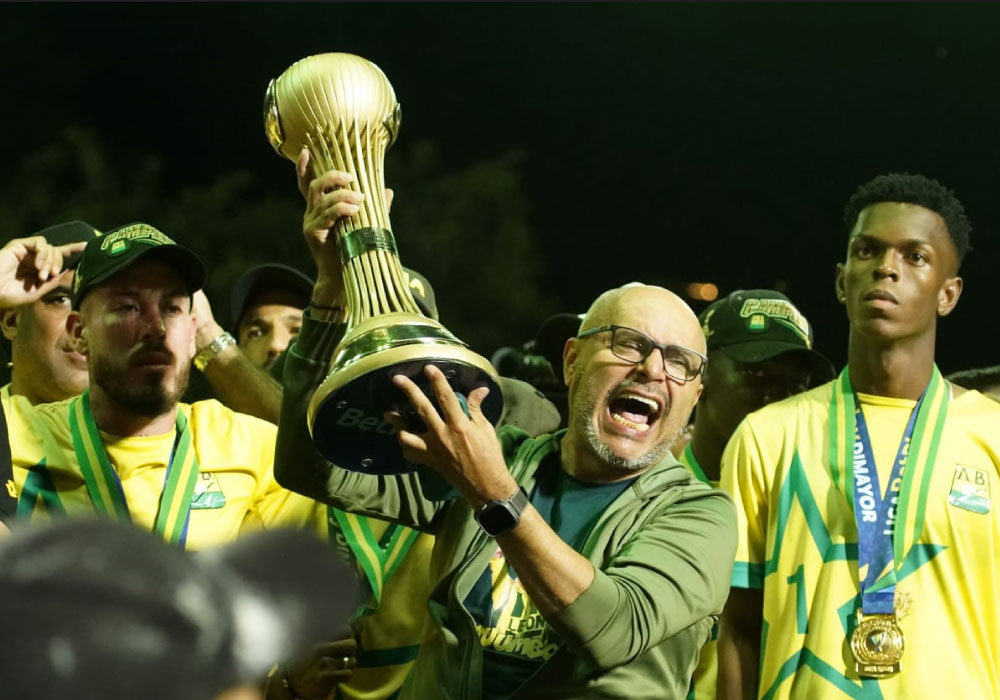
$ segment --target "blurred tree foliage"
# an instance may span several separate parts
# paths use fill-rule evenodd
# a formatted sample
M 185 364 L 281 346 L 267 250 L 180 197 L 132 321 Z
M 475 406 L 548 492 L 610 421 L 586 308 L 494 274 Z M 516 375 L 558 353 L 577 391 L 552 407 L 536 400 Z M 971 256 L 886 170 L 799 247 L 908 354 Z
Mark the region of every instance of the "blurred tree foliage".
M 133 221 L 148 221 L 201 255 L 210 270 L 207 292 L 220 322 L 229 323 L 228 288 L 244 268 L 263 262 L 284 262 L 311 274 L 315 272 L 299 233 L 303 204 L 294 186 L 290 163 L 288 191 L 264 193 L 252 173 L 241 171 L 224 173 L 207 183 L 192 183 L 168 192 L 160 159 L 147 153 L 127 152 L 124 146 L 102 143 L 91 129 L 68 128 L 8 171 L 0 191 L 0 227 L 6 239 L 26 235 L 60 221 L 82 218 L 103 231 Z M 498 346 L 526 341 L 555 306 L 551 296 L 541 291 L 541 269 L 536 242 L 527 222 L 521 176 L 522 154 L 515 151 L 447 172 L 441 165 L 436 147 L 428 141 L 390 150 L 386 165 L 387 179 L 396 192 L 392 218 L 403 264 L 420 271 L 433 283 L 443 323 L 478 351 L 489 355 Z

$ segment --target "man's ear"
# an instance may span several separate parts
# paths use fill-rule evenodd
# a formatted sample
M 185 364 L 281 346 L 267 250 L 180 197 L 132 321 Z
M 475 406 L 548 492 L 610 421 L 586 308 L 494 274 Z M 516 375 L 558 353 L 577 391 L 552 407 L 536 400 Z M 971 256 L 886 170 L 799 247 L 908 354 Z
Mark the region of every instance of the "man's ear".
M 701 378 L 701 382 L 698 393 L 698 397 L 696 400 L 696 402 L 707 395 L 705 392 L 709 380 L 710 364 L 706 363 L 704 367 L 703 372 Z
M 12 341 L 17 336 L 17 327 L 19 319 L 19 309 L 15 307 L 0 308 L 0 328 L 7 339 Z
M 578 339 L 572 337 L 566 340 L 563 351 L 563 381 L 567 388 L 570 384 L 573 373 L 573 367 L 579 356 L 579 348 L 577 347 Z
M 963 278 L 956 276 L 945 281 L 938 294 L 938 315 L 943 317 L 951 313 L 957 304 L 963 288 Z
M 79 311 L 73 310 L 68 315 L 66 321 L 66 329 L 72 346 L 75 351 L 83 355 L 88 355 L 87 335 L 82 316 Z
M 846 303 L 846 289 L 844 279 L 845 268 L 843 263 L 837 263 L 835 277 L 835 289 L 836 297 L 839 303 L 844 304 Z
M 704 395 L 704 391 L 705 387 L 704 380 L 699 385 L 697 391 L 694 401 L 692 405 L 692 410 L 697 405 L 700 400 Z
M 191 329 L 189 349 L 189 358 L 193 359 L 197 353 L 197 342 L 196 344 L 197 336 L 197 318 L 192 315 L 191 318 Z

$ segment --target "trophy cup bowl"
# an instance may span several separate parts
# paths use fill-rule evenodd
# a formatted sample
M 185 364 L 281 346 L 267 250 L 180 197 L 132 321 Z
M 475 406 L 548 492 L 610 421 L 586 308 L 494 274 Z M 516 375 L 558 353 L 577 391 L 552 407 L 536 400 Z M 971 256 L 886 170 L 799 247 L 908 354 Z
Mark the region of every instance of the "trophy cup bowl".
M 294 162 L 303 147 L 308 147 L 314 177 L 334 168 L 354 175 L 351 188 L 366 195 L 356 215 L 338 220 L 334 230 L 341 259 L 349 313 L 345 335 L 333 352 L 327 377 L 313 394 L 307 413 L 310 433 L 320 455 L 340 467 L 364 473 L 389 474 L 413 471 L 415 467 L 404 460 L 393 429 L 382 415 L 391 409 L 403 415 L 410 429 L 420 433 L 424 426 L 404 395 L 390 380 L 396 374 L 408 375 L 437 406 L 423 367 L 432 363 L 443 371 L 464 408 L 464 397 L 476 387 L 487 386 L 491 390 L 481 407 L 485 417 L 495 425 L 504 407 L 498 376 L 489 361 L 472 351 L 439 322 L 420 313 L 401 266 L 384 198 L 384 153 L 398 135 L 401 111 L 390 83 L 378 66 L 363 58 L 346 53 L 327 53 L 300 59 L 269 84 L 265 97 L 264 120 L 267 138 L 278 153 Z

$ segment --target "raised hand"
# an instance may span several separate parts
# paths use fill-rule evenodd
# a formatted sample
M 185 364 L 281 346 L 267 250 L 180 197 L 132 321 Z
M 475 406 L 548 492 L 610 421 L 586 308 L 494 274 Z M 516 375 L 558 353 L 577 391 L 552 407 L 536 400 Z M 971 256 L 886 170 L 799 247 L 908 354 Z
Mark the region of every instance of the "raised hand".
M 412 406 L 427 427 L 425 432 L 419 434 L 407 431 L 406 422 L 399 413 L 391 412 L 385 416 L 395 427 L 404 458 L 412 462 L 429 466 L 459 491 L 475 509 L 491 500 L 508 498 L 517 486 L 507 469 L 493 426 L 483 413 L 481 407 L 490 389 L 480 386 L 467 396 L 467 416 L 447 379 L 438 367 L 428 364 L 424 369 L 441 412 L 437 410 L 418 385 L 404 375 L 393 376 L 393 383 L 403 391 Z
M 34 302 L 66 281 L 61 277 L 64 258 L 82 251 L 86 245 L 86 240 L 61 246 L 52 246 L 41 235 L 24 238 L 13 239 L 0 249 L 0 306 L 10 307 Z

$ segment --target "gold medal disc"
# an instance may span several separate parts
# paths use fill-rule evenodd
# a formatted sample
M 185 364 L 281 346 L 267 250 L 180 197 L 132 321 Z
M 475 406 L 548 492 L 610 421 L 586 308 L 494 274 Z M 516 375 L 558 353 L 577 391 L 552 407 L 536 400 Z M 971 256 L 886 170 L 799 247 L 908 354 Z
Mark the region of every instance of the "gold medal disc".
M 882 678 L 898 673 L 901 668 L 901 659 L 904 649 L 904 636 L 895 619 L 895 615 L 879 614 L 860 618 L 850 640 L 850 646 L 856 662 L 856 671 L 860 676 Z

